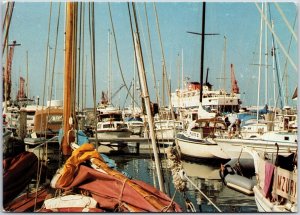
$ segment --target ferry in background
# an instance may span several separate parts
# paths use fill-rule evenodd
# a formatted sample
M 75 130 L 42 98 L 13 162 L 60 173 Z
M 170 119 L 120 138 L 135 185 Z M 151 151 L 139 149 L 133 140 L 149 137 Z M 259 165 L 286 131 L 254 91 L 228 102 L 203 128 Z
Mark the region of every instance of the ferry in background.
M 240 94 L 236 93 L 227 93 L 224 89 L 216 90 L 212 90 L 212 85 L 206 82 L 203 86 L 202 106 L 206 109 L 210 109 L 211 111 L 226 112 L 238 112 L 240 108 L 241 102 L 240 98 Z M 193 108 L 198 108 L 199 104 L 200 90 L 201 86 L 199 82 L 186 82 L 186 89 L 177 89 L 175 93 L 171 93 L 171 99 L 173 108 L 186 108 L 184 109 Z
M 202 107 L 210 112 L 217 112 L 221 113 L 228 112 L 230 113 L 235 112 L 239 112 L 240 106 L 242 104 L 238 85 L 234 73 L 233 64 L 231 64 L 231 91 L 229 94 L 225 89 L 213 90 L 211 85 L 208 81 L 208 68 L 206 76 L 206 81 L 203 85 L 202 92 Z M 185 81 L 185 89 L 178 89 L 173 93 L 171 93 L 171 100 L 173 108 L 184 108 L 182 109 L 198 108 L 200 104 L 199 97 L 200 99 L 200 94 L 201 84 L 198 82 L 191 82 Z

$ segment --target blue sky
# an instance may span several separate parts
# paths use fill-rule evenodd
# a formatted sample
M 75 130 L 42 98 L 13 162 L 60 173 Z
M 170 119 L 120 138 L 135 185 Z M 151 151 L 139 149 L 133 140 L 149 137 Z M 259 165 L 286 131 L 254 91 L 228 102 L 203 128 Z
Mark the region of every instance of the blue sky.
M 206 33 L 219 33 L 220 35 L 206 37 L 205 50 L 204 68 L 210 67 L 209 81 L 215 89 L 223 88 L 223 81 L 218 78 L 223 77 L 223 67 L 224 35 L 227 39 L 226 60 L 226 76 L 230 78 L 230 63 L 234 64 L 236 77 L 241 93 L 246 92 L 241 96 L 245 105 L 256 105 L 257 99 L 258 66 L 251 65 L 259 63 L 259 48 L 260 14 L 253 2 L 243 3 L 236 3 L 208 2 L 206 6 Z M 185 33 L 188 31 L 201 32 L 202 2 L 156 2 L 157 9 L 168 75 L 170 76 L 173 92 L 178 85 L 178 63 L 181 59 L 181 55 L 183 50 L 183 58 L 184 76 L 193 81 L 199 81 L 201 36 Z M 12 71 L 13 87 L 13 97 L 16 93 L 19 75 L 26 77 L 26 51 L 29 51 L 29 78 L 30 96 L 38 96 L 42 99 L 46 58 L 46 51 L 50 2 L 16 2 L 9 35 L 9 42 L 15 40 L 22 45 L 15 48 Z M 99 102 L 102 89 L 107 91 L 108 31 L 111 27 L 107 2 L 95 2 L 96 75 L 97 91 L 97 102 Z M 111 7 L 120 59 L 126 82 L 128 86 L 133 79 L 133 49 L 128 12 L 126 3 L 112 3 Z M 162 87 L 162 67 L 161 63 L 162 57 L 156 27 L 155 15 L 152 2 L 146 2 L 148 16 L 157 82 Z M 56 99 L 62 99 L 62 84 L 64 63 L 63 50 L 64 13 L 65 3 L 62 2 L 55 72 L 55 79 Z M 147 57 L 147 52 L 149 53 L 144 7 L 144 3 L 136 3 L 137 8 L 146 69 L 151 100 L 155 101 L 150 63 Z M 275 31 L 287 51 L 291 34 L 274 4 L 270 3 L 271 14 L 275 25 Z M 113 47 L 112 57 L 113 85 L 113 94 L 122 85 L 122 81 L 116 58 L 116 54 Z M 55 33 L 57 21 L 59 2 L 53 2 L 50 37 L 50 45 L 53 49 L 55 43 Z M 291 25 L 293 25 L 297 9 L 295 3 L 278 3 Z M 287 67 L 288 75 L 288 88 L 290 98 L 298 82 L 297 71 L 288 63 Z M 92 107 L 92 86 L 90 66 L 90 56 L 88 53 L 87 76 L 87 106 Z M 113 99 L 113 104 L 123 106 L 127 93 L 124 87 Z M 291 45 L 290 56 L 294 63 L 298 64 L 297 43 L 293 38 Z M 278 48 L 278 59 L 281 75 L 284 71 L 286 59 L 282 50 Z M 269 102 L 273 105 L 273 80 L 271 66 L 269 72 L 270 83 L 269 88 L 270 95 Z M 89 52 L 88 22 L 86 22 L 85 47 L 86 53 Z M 262 67 L 261 105 L 264 104 L 264 69 Z M 271 34 L 268 33 L 268 52 L 270 55 L 271 45 Z M 230 91 L 230 79 L 226 79 L 226 89 Z M 52 67 L 53 57 L 53 50 L 52 48 L 50 61 Z M 264 43 L 265 39 L 263 34 L 262 50 L 264 54 Z M 289 101 L 289 105 L 295 106 L 297 103 Z M 5 4 L 2 8 L 2 19 L 5 9 Z M 270 56 L 268 64 L 273 64 Z M 86 21 L 88 12 L 86 3 Z M 295 29 L 297 35 L 297 23 Z M 131 102 L 129 97 L 127 103 Z

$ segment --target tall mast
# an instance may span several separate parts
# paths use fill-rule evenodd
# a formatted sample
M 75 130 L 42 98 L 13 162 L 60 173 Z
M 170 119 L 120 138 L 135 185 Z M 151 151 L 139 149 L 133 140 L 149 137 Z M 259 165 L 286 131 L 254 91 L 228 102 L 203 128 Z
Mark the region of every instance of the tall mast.
M 205 32 L 205 16 L 206 6 L 206 2 L 203 2 L 202 9 L 202 29 L 201 46 L 201 54 L 200 75 L 200 87 L 201 85 L 200 92 L 200 105 L 202 105 L 202 101 L 203 87 L 203 75 L 204 59 L 204 48 Z
M 182 53 L 181 58 L 182 56 L 181 61 L 182 62 L 181 65 L 182 69 L 181 67 L 182 71 L 182 75 L 181 78 L 182 84 L 181 85 L 183 90 L 184 86 L 184 72 L 183 67 L 184 69 L 183 64 L 184 62 L 183 61 L 184 57 L 183 59 L 183 50 L 182 48 Z
M 141 49 L 138 36 L 137 33 L 134 33 L 134 42 L 136 54 L 138 69 L 141 86 L 142 91 L 142 95 L 144 99 L 147 115 L 150 133 L 151 140 L 152 144 L 155 161 L 156 168 L 157 172 L 160 189 L 162 192 L 166 192 L 165 191 L 163 184 L 163 179 L 162 175 L 160 159 L 158 155 L 158 151 L 157 147 L 156 142 L 154 127 L 154 123 L 151 111 L 149 94 L 148 91 L 146 77 L 143 63 L 142 58 Z
M 110 105 L 111 101 L 111 95 L 112 97 L 111 88 L 111 44 L 110 37 L 111 33 L 109 29 L 108 34 L 108 96 L 107 94 L 108 98 L 108 102 Z
M 223 82 L 224 91 L 226 91 L 226 55 L 227 43 L 227 39 L 225 35 L 224 37 L 224 52 L 223 59 L 224 57 L 223 62 L 224 60 L 223 64 L 224 62 L 223 67 L 223 80 L 224 84 Z
M 177 69 L 177 73 L 178 83 L 177 81 L 178 86 L 179 87 L 177 87 L 179 91 L 180 87 L 180 69 L 179 58 L 179 54 L 178 52 L 176 61 Z
M 29 81 L 28 74 L 29 70 L 28 55 L 28 49 L 26 52 L 27 69 L 26 70 L 26 90 L 27 102 L 29 98 Z
M 268 104 L 268 33 L 267 26 L 265 23 L 265 104 Z M 265 3 L 265 16 L 267 16 L 267 9 L 268 3 Z
M 74 38 L 76 38 L 76 32 L 74 23 L 76 23 L 75 18 L 76 11 L 75 11 L 77 3 L 71 2 L 66 2 L 66 19 L 65 54 L 64 77 L 64 95 L 63 100 L 64 98 L 63 111 L 63 126 L 64 136 L 62 144 L 62 149 L 63 155 L 71 155 L 71 149 L 69 145 L 69 131 L 71 130 L 72 122 L 72 117 L 71 110 L 73 109 L 72 103 L 76 99 L 71 97 L 72 93 L 75 98 L 75 94 L 71 92 L 73 88 L 72 86 L 75 76 L 74 77 L 75 64 L 74 64 L 76 53 L 76 49 L 72 46 L 74 46 Z
M 136 59 L 134 55 L 133 59 L 133 70 L 134 74 L 133 83 L 133 92 L 132 105 L 133 113 L 135 109 L 135 103 L 134 101 L 135 97 L 136 81 Z M 133 53 L 134 54 L 135 56 L 135 53 Z
M 272 63 L 273 79 L 273 93 L 274 99 L 273 97 L 274 103 L 274 110 L 276 107 L 276 83 L 275 76 L 276 78 L 275 71 L 275 44 L 273 40 L 272 41 L 272 53 L 271 51 L 272 57 Z M 271 21 L 272 29 L 274 32 L 274 24 L 273 20 Z
M 261 64 L 262 58 L 261 60 L 262 46 L 262 36 L 263 20 L 263 16 L 261 13 L 260 28 L 260 35 L 259 52 L 259 63 L 258 67 L 259 65 L 258 76 L 258 84 L 257 88 L 258 86 L 257 97 L 257 122 L 258 124 L 259 110 L 260 93 L 260 89 L 261 73 Z M 264 5 L 262 2 L 262 10 L 263 12 Z
M 162 59 L 162 106 L 165 107 L 165 77 L 166 79 L 165 75 L 165 72 L 164 67 L 165 69 L 164 65 L 164 61 Z

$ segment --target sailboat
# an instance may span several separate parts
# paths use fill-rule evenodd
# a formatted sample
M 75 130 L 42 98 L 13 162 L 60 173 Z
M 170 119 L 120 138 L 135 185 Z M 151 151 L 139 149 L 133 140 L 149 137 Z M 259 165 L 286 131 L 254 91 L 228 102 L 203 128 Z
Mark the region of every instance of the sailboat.
M 63 157 L 66 161 L 62 167 L 58 169 L 51 181 L 50 188 L 48 183 L 42 184 L 42 179 L 38 178 L 37 184 L 33 192 L 26 193 L 5 204 L 5 211 L 32 212 L 107 212 L 181 212 L 180 206 L 164 193 L 144 182 L 138 180 L 130 179 L 121 173 L 108 165 L 109 161 L 103 156 L 100 155 L 94 145 L 88 142 L 88 139 L 81 132 L 76 130 L 76 123 L 73 106 L 75 100 L 70 100 L 74 95 L 75 86 L 69 80 L 75 80 L 75 70 L 74 66 L 76 57 L 76 50 L 74 47 L 74 36 L 76 39 L 76 26 L 72 23 L 77 23 L 75 16 L 78 6 L 78 2 L 66 2 L 66 22 L 65 59 L 63 121 L 63 132 L 60 137 L 61 146 Z M 94 3 L 90 3 L 91 9 L 94 10 Z M 36 173 L 40 174 L 40 168 Z
M 188 127 L 187 131 L 179 132 L 176 136 L 176 140 L 179 146 L 181 153 L 186 156 L 196 158 L 200 158 L 229 159 L 228 155 L 214 142 L 209 140 L 208 138 L 212 138 L 217 130 L 224 131 L 227 127 L 224 122 L 216 117 L 216 113 L 209 112 L 204 109 L 202 105 L 203 83 L 203 77 L 204 55 L 204 49 L 205 27 L 205 18 L 206 4 L 207 3 L 203 2 L 202 15 L 202 34 L 201 53 L 201 57 L 200 86 L 200 100 L 198 110 L 198 120 L 193 121 Z

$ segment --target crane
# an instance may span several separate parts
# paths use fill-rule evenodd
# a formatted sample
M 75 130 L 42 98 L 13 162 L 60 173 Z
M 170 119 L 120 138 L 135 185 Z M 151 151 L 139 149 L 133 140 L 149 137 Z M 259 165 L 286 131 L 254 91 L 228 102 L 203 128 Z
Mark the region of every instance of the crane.
M 13 43 L 7 46 L 10 46 L 7 58 L 6 66 L 4 76 L 4 83 L 5 89 L 3 97 L 3 100 L 8 101 L 6 100 L 10 100 L 11 86 L 11 74 L 12 62 L 14 51 L 15 46 L 18 46 L 22 44 L 17 44 L 16 41 L 13 41 Z
M 240 94 L 239 93 L 239 88 L 237 82 L 237 80 L 235 78 L 234 67 L 232 63 L 231 66 L 231 92 L 234 93 Z
M 25 91 L 24 92 L 24 87 L 25 79 L 22 77 L 20 77 L 19 84 L 19 89 L 17 95 L 17 100 L 20 100 L 26 98 Z

